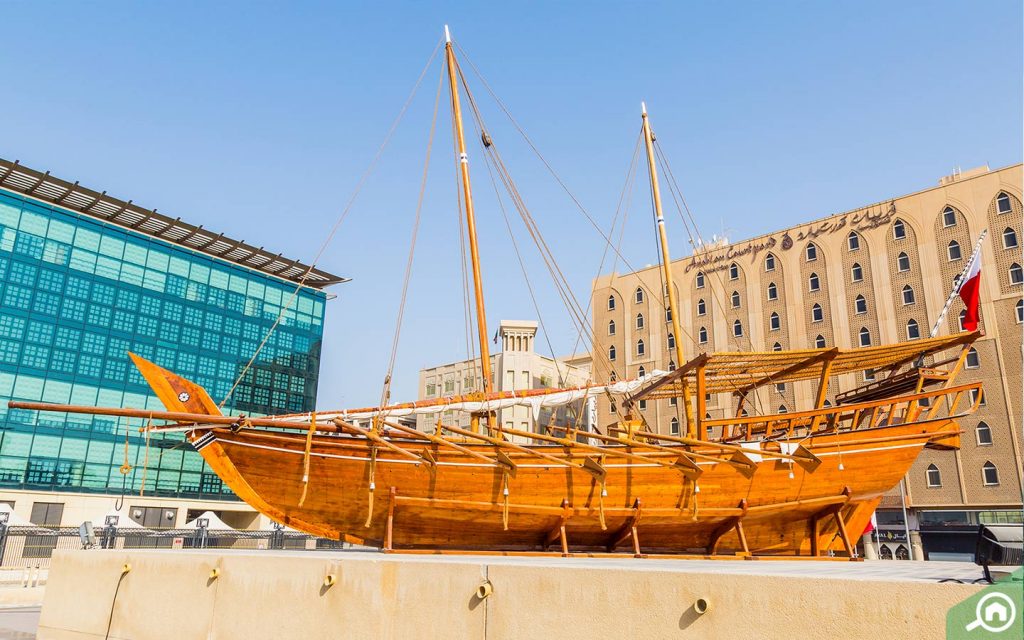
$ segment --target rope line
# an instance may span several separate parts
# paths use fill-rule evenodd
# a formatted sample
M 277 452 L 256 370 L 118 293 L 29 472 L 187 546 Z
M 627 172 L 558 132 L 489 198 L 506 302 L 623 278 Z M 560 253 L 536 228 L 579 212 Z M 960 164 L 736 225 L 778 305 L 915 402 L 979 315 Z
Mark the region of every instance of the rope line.
M 413 88 L 391 126 L 369 165 L 361 176 L 347 203 L 318 250 L 308 269 L 294 289 L 272 325 L 245 366 L 239 374 L 227 393 L 217 406 L 222 409 L 246 375 L 281 322 L 333 239 L 343 221 L 347 218 L 358 195 L 369 178 L 416 94 L 428 70 L 441 47 L 441 41 L 439 40 L 415 83 Z

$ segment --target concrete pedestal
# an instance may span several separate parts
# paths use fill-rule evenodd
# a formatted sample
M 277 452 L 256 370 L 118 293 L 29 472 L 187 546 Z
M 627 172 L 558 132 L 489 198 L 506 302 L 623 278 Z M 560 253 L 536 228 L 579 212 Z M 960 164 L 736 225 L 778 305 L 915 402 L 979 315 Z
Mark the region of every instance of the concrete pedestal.
M 831 638 L 880 640 L 886 638 L 943 638 L 946 610 L 979 590 L 979 586 L 937 583 L 941 578 L 974 578 L 978 567 L 959 563 L 917 563 L 826 561 L 695 561 L 658 559 L 391 555 L 362 552 L 283 552 L 115 551 L 57 551 L 50 572 L 38 634 L 41 640 L 104 639 L 109 621 L 111 639 L 312 639 L 321 638 L 470 639 L 557 638 L 561 639 L 692 638 L 716 639 Z M 493 591 L 481 600 L 477 590 L 486 582 Z

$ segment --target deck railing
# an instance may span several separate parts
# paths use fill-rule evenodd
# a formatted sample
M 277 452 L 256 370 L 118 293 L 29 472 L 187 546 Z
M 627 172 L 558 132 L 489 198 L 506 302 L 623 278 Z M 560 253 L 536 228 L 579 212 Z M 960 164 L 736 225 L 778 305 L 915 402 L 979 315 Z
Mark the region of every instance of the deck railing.
M 723 429 L 722 438 L 726 440 L 749 440 L 759 436 L 765 439 L 790 438 L 877 427 L 920 420 L 968 415 L 977 410 L 982 400 L 981 381 L 884 399 L 789 413 L 754 416 L 743 416 L 703 420 L 702 424 L 708 431 L 717 428 Z M 971 404 L 958 411 L 965 395 Z

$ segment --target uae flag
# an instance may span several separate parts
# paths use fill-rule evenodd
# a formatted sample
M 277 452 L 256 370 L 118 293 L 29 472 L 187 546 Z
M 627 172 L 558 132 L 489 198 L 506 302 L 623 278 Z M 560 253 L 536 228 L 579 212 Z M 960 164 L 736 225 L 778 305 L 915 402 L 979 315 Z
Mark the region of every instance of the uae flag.
M 981 258 L 980 251 L 976 251 L 972 258 L 972 262 L 959 287 L 959 295 L 966 306 L 966 311 L 963 323 L 964 331 L 977 331 L 979 317 Z

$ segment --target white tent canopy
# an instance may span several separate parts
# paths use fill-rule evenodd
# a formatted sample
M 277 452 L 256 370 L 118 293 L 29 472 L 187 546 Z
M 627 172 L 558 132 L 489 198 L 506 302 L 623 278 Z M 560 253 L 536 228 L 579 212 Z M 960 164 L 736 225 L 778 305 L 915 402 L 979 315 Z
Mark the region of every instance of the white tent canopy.
M 94 528 L 105 527 L 108 518 L 117 517 L 114 526 L 119 529 L 144 529 L 144 527 L 130 517 L 127 509 L 116 510 L 112 509 L 105 513 L 91 519 Z
M 0 514 L 7 514 L 6 525 L 10 527 L 33 527 L 38 526 L 23 517 L 16 514 L 11 506 L 5 503 L 0 503 Z
M 205 519 L 207 529 L 213 531 L 233 531 L 237 530 L 226 524 L 216 515 L 211 511 L 205 511 L 196 518 L 184 525 L 184 529 L 199 529 L 199 520 Z

